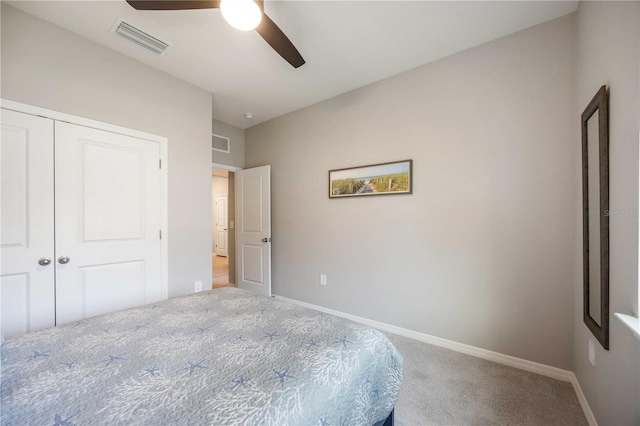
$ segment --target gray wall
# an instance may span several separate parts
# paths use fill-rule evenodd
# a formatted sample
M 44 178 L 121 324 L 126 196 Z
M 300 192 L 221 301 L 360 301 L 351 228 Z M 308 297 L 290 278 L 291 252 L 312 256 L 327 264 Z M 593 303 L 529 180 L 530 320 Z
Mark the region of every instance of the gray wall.
M 218 120 L 213 119 L 212 127 L 213 127 L 212 133 L 229 138 L 230 140 L 230 153 L 226 153 L 218 151 L 212 151 L 212 162 L 227 165 L 243 168 L 245 160 L 245 134 L 244 130 Z
M 273 288 L 276 294 L 510 355 L 569 369 L 572 364 L 575 217 L 574 210 L 577 159 L 575 151 L 573 84 L 575 36 L 574 17 L 570 16 L 494 41 L 273 120 L 246 130 L 246 166 L 272 164 Z M 410 158 L 414 160 L 414 195 L 328 200 L 327 170 Z M 319 286 L 319 273 L 328 274 L 328 286 Z
M 586 2 L 582 1 L 577 12 L 577 58 L 576 103 L 573 116 L 577 119 L 602 84 L 610 86 L 610 211 L 638 211 L 638 132 L 640 125 L 640 2 Z M 610 350 L 605 352 L 582 321 L 582 283 L 581 190 L 578 169 L 574 193 L 576 200 L 576 254 L 574 368 L 582 388 L 600 425 L 640 425 L 640 342 L 613 315 L 614 311 L 638 316 L 638 218 L 634 216 L 611 216 L 610 221 Z M 596 348 L 596 367 L 591 366 L 588 360 L 588 339 L 594 340 Z M 576 142 L 573 156 L 580 157 L 580 146 Z M 574 140 L 579 141 L 579 127 Z
M 7 99 L 93 119 L 167 137 L 169 141 L 168 153 L 169 157 L 169 296 L 175 296 L 193 292 L 195 279 L 211 283 L 211 164 L 210 160 L 211 110 L 211 95 L 201 89 L 137 62 L 44 21 L 2 3 L 1 96 Z

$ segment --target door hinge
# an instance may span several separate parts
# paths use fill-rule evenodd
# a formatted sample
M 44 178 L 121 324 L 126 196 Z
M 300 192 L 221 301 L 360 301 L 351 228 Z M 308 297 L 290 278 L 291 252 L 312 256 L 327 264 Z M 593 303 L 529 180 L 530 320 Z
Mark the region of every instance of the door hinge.
M 161 241 L 162 237 L 162 230 L 159 230 L 159 238 Z
M 159 169 L 163 168 L 162 167 L 162 161 L 163 160 L 159 159 Z

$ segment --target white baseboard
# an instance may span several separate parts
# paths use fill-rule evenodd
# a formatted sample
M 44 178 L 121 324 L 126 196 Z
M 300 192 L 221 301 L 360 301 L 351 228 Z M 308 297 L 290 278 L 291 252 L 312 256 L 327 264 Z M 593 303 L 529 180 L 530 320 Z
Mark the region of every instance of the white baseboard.
M 592 426 L 599 426 L 585 396 L 582 390 L 578 380 L 576 376 L 572 372 L 572 378 L 571 382 L 576 395 L 579 402 L 589 425 Z
M 562 369 L 531 361 L 468 345 L 400 327 L 315 305 L 280 296 L 274 294 L 274 298 L 344 318 L 384 331 L 441 347 L 519 369 L 570 383 L 572 384 L 589 425 L 597 426 L 597 422 L 575 375 L 572 371 Z

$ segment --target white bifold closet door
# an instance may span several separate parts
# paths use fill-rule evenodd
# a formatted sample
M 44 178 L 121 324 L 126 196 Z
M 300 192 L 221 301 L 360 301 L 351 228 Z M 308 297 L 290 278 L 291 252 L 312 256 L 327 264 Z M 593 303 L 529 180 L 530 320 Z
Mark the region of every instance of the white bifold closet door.
M 2 110 L 0 146 L 1 169 L 0 238 L 0 301 L 2 333 L 6 337 L 52 326 L 55 320 L 54 287 L 54 197 L 53 190 L 54 168 L 54 152 L 53 148 L 54 126 L 53 120 L 6 110 Z
M 61 122 L 55 122 L 55 177 L 56 303 L 56 323 L 60 324 L 92 316 L 162 300 L 160 229 L 161 218 L 160 197 L 159 143 Z
M 2 180 L 1 185 L 0 284 L 1 328 L 6 337 L 109 312 L 163 300 L 160 234 L 161 218 L 159 143 L 11 111 L 3 110 L 1 149 Z

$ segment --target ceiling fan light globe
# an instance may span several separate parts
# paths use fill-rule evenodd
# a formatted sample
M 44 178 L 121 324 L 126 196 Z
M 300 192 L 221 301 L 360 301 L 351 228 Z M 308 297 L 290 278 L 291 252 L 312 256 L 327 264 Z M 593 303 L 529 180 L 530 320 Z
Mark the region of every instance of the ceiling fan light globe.
M 262 19 L 262 12 L 256 3 L 251 0 L 222 0 L 220 7 L 221 12 L 224 18 L 230 25 L 239 30 L 246 31 L 255 29 L 260 23 Z

